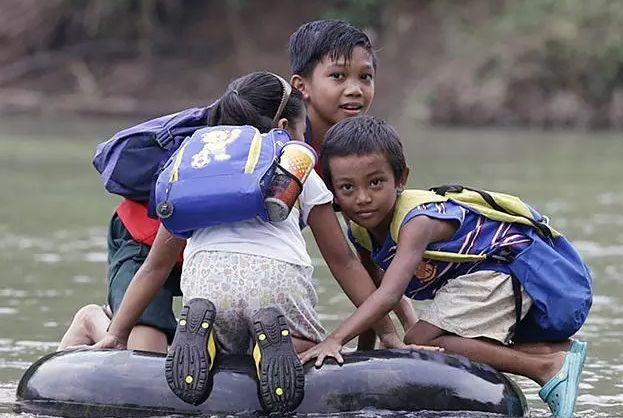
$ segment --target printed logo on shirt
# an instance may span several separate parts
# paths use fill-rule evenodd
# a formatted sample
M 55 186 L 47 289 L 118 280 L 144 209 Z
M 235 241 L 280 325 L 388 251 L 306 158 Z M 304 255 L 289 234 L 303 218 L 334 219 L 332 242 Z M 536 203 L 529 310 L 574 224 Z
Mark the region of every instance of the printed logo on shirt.
M 423 260 L 418 265 L 416 269 L 415 276 L 420 282 L 427 282 L 435 278 L 437 271 L 437 267 L 433 264 Z

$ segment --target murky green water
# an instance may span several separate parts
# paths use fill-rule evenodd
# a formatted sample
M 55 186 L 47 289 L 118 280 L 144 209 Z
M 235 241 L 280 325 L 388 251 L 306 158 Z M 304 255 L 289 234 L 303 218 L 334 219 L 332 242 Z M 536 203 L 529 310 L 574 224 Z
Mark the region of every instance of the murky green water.
M 22 118 L 0 118 L 0 416 L 11 415 L 17 381 L 30 363 L 55 348 L 74 312 L 84 303 L 105 301 L 106 224 L 118 200 L 103 191 L 90 159 L 95 144 L 129 122 L 34 120 Z M 595 298 L 592 313 L 579 335 L 590 343 L 577 410 L 580 416 L 623 416 L 623 356 L 619 345 L 623 332 L 623 200 L 622 135 L 612 133 L 551 133 L 535 131 L 491 130 L 438 130 L 415 128 L 403 137 L 412 169 L 410 186 L 419 187 L 455 182 L 518 194 L 552 217 L 553 224 L 569 236 L 594 271 Z M 340 319 L 352 311 L 352 307 L 333 281 L 314 247 L 309 246 L 317 264 L 316 275 L 322 319 L 328 329 L 335 327 Z M 537 386 L 526 379 L 518 379 L 530 403 L 533 415 L 546 417 L 546 410 L 537 396 Z M 368 412 L 364 416 L 388 416 Z

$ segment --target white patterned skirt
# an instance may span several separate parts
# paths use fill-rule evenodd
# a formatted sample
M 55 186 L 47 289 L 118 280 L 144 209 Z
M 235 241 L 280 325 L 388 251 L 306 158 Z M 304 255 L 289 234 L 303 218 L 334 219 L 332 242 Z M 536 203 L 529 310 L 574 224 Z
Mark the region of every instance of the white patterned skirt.
M 222 251 L 199 251 L 184 261 L 181 282 L 184 303 L 193 298 L 207 298 L 213 302 L 217 310 L 214 327 L 219 351 L 226 354 L 241 353 L 250 353 L 251 333 L 250 328 L 253 315 L 261 308 L 275 306 L 281 310 L 287 321 L 293 336 L 319 343 L 325 337 L 325 331 L 320 322 L 316 311 L 317 295 L 312 282 L 313 267 L 297 265 L 262 256 Z

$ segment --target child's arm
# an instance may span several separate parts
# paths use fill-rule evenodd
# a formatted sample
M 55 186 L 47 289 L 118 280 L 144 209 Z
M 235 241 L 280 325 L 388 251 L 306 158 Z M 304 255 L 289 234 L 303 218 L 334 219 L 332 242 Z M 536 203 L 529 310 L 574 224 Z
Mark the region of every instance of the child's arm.
M 409 298 L 403 296 L 398 304 L 392 309 L 397 316 L 403 328 L 405 335 L 411 327 L 417 322 L 417 316 Z M 358 340 L 358 345 L 357 349 L 360 350 L 374 349 L 374 345 L 376 337 L 374 331 L 370 329 L 359 335 Z M 381 348 L 396 348 L 399 344 L 394 343 L 391 347 L 386 345 L 382 340 Z M 409 348 L 418 348 L 413 345 L 404 344 Z M 360 340 L 364 340 L 360 344 Z
M 378 287 L 382 278 L 383 273 L 381 269 L 376 266 L 372 260 L 369 252 L 359 247 L 356 248 L 356 249 L 362 264 L 374 282 L 376 287 Z M 370 328 L 359 335 L 357 342 L 357 350 L 370 350 L 375 349 L 377 335 L 373 328 Z M 349 222 L 348 218 L 344 214 L 344 219 Z M 397 334 L 395 338 L 399 338 Z
M 394 312 L 395 312 L 405 332 L 406 333 L 417 321 L 417 317 L 414 309 L 410 299 L 403 295 L 398 305 L 394 308 Z
M 305 362 L 317 356 L 316 366 L 320 366 L 327 356 L 334 357 L 339 363 L 343 362 L 340 352 L 344 344 L 370 327 L 373 323 L 386 314 L 398 303 L 412 278 L 427 246 L 431 243 L 450 239 L 456 228 L 453 223 L 434 219 L 424 216 L 417 216 L 401 228 L 396 253 L 392 262 L 386 272 L 380 285 L 361 306 L 321 343 L 301 354 L 301 360 Z
M 410 327 L 414 325 L 417 320 L 414 309 L 409 299 L 403 296 L 398 304 L 394 307 L 393 311 L 395 312 L 402 325 L 404 330 L 407 331 Z M 369 273 L 378 289 L 382 281 L 384 273 L 372 260 L 369 251 L 361 248 L 357 248 L 358 253 L 363 266 L 364 266 Z
M 413 306 L 408 298 L 402 297 L 399 303 L 393 309 L 401 323 L 405 332 L 413 326 L 417 320 Z M 384 273 L 373 261 L 371 257 L 370 252 L 358 246 L 357 252 L 363 266 L 369 273 L 377 288 L 380 286 Z M 373 349 L 376 337 L 373 330 L 369 330 L 359 335 L 358 350 Z
M 145 261 L 136 273 L 127 289 L 120 306 L 113 318 L 105 338 L 94 346 L 94 348 L 126 348 L 128 337 L 137 320 L 166 281 L 179 256 L 185 245 L 185 241 L 174 237 L 161 224 L 154 242 Z
M 365 268 L 349 246 L 330 203 L 313 206 L 308 217 L 307 221 L 311 229 L 319 249 L 331 272 L 345 293 L 355 306 L 359 306 L 375 291 L 376 287 Z M 405 346 L 398 336 L 391 320 L 388 316 L 379 315 L 376 321 L 370 323 L 368 328 L 374 324 L 374 329 L 386 346 L 394 348 L 400 348 Z

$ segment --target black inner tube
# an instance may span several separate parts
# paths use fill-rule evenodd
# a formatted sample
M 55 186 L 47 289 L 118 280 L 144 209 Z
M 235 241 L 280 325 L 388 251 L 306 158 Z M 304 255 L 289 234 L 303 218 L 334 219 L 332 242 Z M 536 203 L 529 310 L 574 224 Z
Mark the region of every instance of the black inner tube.
M 100 350 L 58 352 L 47 355 L 33 364 L 24 374 L 17 388 L 17 411 L 73 417 L 130 416 L 146 416 L 176 414 L 190 415 L 249 412 L 256 414 L 261 408 L 257 396 L 255 369 L 249 356 L 220 355 L 215 360 L 213 390 L 206 402 L 195 407 L 180 400 L 170 391 L 164 376 L 164 355 L 137 351 Z M 406 411 L 476 411 L 513 416 L 524 416 L 528 411 L 525 398 L 515 383 L 489 366 L 471 361 L 464 357 L 423 351 L 385 350 L 348 353 L 344 355 L 345 362 L 341 367 L 332 360 L 326 361 L 322 368 L 316 369 L 311 362 L 305 365 L 306 379 L 305 396 L 296 413 L 335 413 L 373 408 L 381 410 Z

